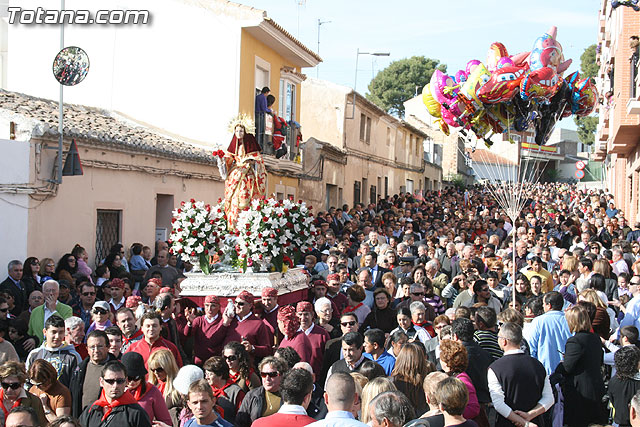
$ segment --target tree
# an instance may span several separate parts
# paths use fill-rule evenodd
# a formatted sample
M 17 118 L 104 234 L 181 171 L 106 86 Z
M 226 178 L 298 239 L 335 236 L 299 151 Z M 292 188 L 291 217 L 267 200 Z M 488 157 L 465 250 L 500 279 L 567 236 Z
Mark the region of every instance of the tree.
M 377 74 L 368 87 L 369 92 L 366 97 L 371 101 L 390 114 L 404 117 L 404 107 L 403 103 L 414 96 L 417 87 L 419 92 L 430 80 L 435 68 L 446 73 L 446 64 L 440 64 L 438 60 L 427 58 L 423 56 L 416 56 L 392 62 L 389 66 L 377 73 Z
M 574 117 L 574 121 L 577 126 L 578 137 L 583 144 L 592 145 L 595 141 L 595 132 L 599 120 L 597 116 L 588 116 L 586 117 Z M 581 60 L 581 78 L 593 78 L 597 75 L 599 67 L 596 62 L 596 45 L 594 44 L 585 49 L 580 58 Z

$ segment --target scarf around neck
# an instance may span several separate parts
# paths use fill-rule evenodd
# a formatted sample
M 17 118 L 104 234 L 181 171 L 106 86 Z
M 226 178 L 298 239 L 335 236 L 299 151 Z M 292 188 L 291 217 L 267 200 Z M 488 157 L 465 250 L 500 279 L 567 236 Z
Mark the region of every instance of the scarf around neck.
M 137 402 L 131 393 L 125 392 L 120 398 L 114 399 L 109 403 L 106 398 L 104 390 L 102 390 L 99 400 L 94 402 L 93 406 L 98 406 L 106 410 L 101 420 L 104 421 L 109 415 L 115 407 L 123 405 L 135 404 Z

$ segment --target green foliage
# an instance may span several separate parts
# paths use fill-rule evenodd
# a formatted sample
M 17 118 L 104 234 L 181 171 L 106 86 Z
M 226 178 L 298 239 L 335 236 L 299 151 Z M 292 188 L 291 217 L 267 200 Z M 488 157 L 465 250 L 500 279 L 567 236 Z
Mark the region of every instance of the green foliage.
M 459 174 L 449 174 L 445 179 L 445 181 L 447 181 L 451 183 L 456 189 L 460 190 L 466 188 L 466 184 L 465 180 L 463 176 Z
M 599 119 L 595 116 L 588 116 L 586 117 L 575 117 L 574 120 L 577 126 L 577 131 L 580 141 L 584 144 L 590 145 L 594 143 L 595 139 L 595 133 Z
M 416 89 L 420 92 L 425 85 L 429 82 L 433 73 L 436 68 L 446 73 L 446 64 L 440 64 L 438 60 L 427 58 L 423 56 L 415 56 L 393 62 L 383 70 L 378 73 L 368 86 L 369 93 L 365 97 L 389 113 L 400 117 L 404 117 L 404 107 L 403 103 L 414 96 Z
M 589 116 L 587 117 L 574 117 L 574 121 L 577 127 L 578 137 L 583 144 L 592 145 L 595 141 L 595 133 L 598 122 L 598 116 Z M 581 78 L 593 78 L 597 75 L 599 67 L 596 62 L 596 45 L 594 44 L 586 48 L 580 58 L 581 60 Z
M 596 62 L 596 45 L 594 44 L 585 49 L 583 53 L 580 58 L 581 62 L 581 78 L 595 78 L 598 72 L 599 68 Z
M 556 169 L 550 169 L 545 171 L 548 182 L 557 182 L 560 175 L 560 172 Z

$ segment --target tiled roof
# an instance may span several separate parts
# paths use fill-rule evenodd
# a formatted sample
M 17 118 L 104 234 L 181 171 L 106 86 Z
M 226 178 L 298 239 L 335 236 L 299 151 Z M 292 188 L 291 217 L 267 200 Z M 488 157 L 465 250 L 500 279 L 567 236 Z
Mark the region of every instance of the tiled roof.
M 475 151 L 467 148 L 467 152 L 473 162 L 484 165 L 484 164 L 505 165 L 516 165 L 516 163 L 504 157 L 498 155 L 494 153 L 489 150 L 483 149 L 476 149 Z
M 272 19 L 268 17 L 265 17 L 264 20 L 270 24 L 288 38 L 294 43 L 319 62 L 323 61 L 321 57 L 306 46 L 281 26 Z
M 93 145 L 138 152 L 157 156 L 207 164 L 215 164 L 215 160 L 209 151 L 195 146 L 185 141 L 169 138 L 146 127 L 138 125 L 111 111 L 80 105 L 64 103 L 64 135 L 68 138 L 81 139 L 83 143 Z M 0 90 L 0 114 L 15 114 L 41 123 L 42 135 L 58 137 L 58 102 L 19 93 Z

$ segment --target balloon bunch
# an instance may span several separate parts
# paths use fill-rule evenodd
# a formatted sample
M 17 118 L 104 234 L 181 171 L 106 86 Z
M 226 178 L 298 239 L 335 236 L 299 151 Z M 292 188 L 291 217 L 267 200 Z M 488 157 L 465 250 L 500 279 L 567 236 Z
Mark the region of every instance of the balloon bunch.
M 570 115 L 587 116 L 592 112 L 598 100 L 598 92 L 589 78 L 581 79 L 577 71 L 563 78 L 563 74 L 571 63 L 571 59 L 565 61 L 560 43 L 556 40 L 557 28 L 552 26 L 549 31 L 536 40 L 531 51 L 510 56 L 503 43 L 495 42 L 490 46 L 485 63 L 475 60 L 468 61 L 465 70 L 460 70 L 453 76 L 447 75 L 438 70 L 433 73 L 431 80 L 422 90 L 422 99 L 430 114 L 435 117 L 442 131 L 449 136 L 450 127 L 459 128 L 466 136 L 466 130 L 473 131 L 478 138 L 484 139 L 487 146 L 492 144 L 490 137 L 510 130 L 520 132 L 532 127 L 536 130 L 535 142 L 541 146 L 547 141 L 557 121 Z

